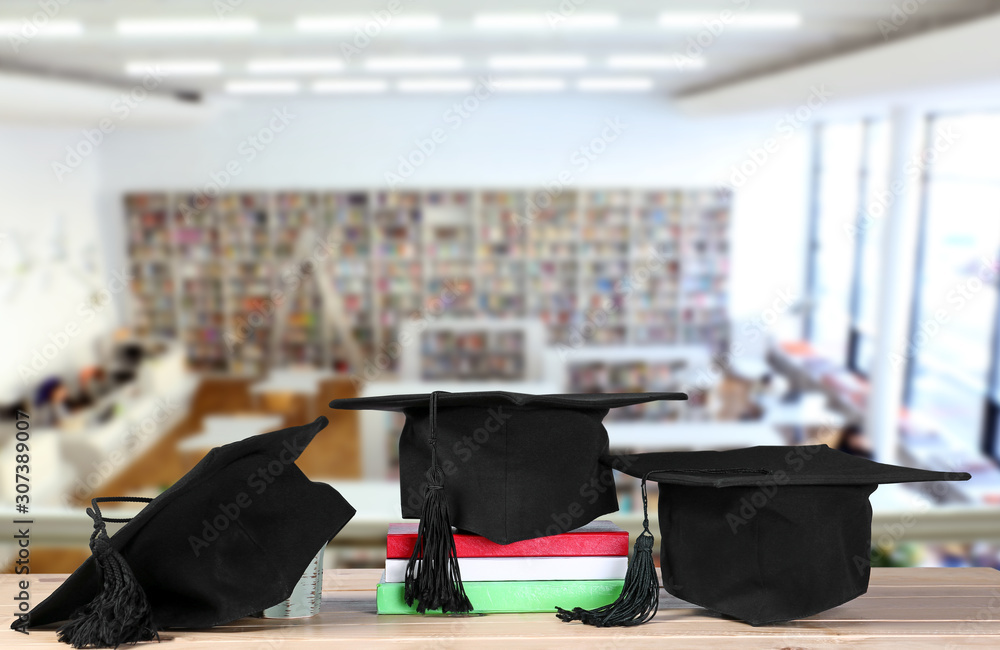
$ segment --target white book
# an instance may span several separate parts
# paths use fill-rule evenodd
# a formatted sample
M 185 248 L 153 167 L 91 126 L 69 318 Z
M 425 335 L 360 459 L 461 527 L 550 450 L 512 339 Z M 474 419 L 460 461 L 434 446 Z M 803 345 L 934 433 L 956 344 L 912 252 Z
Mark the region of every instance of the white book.
M 580 556 L 576 557 L 506 557 L 458 558 L 462 580 L 468 582 L 578 580 L 622 580 L 626 574 L 628 558 L 624 556 Z M 385 583 L 404 583 L 407 559 L 386 559 Z

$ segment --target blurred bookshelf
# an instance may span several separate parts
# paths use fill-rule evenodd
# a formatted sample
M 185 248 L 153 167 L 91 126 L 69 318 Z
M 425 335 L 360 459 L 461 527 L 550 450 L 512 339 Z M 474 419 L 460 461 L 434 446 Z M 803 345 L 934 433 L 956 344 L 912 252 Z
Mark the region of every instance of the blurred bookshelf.
M 666 354 L 650 354 L 640 346 L 629 346 L 616 349 L 614 355 L 597 355 L 577 354 L 567 364 L 567 392 L 579 393 L 650 392 L 686 392 L 689 398 L 684 401 L 659 401 L 612 409 L 606 417 L 605 421 L 703 421 L 711 419 L 709 409 L 709 397 L 712 387 L 699 380 L 698 374 L 705 366 L 706 360 L 698 354 L 686 353 L 685 347 L 674 348 Z
M 248 193 L 240 195 L 227 195 L 220 198 L 218 205 L 223 258 L 224 310 L 228 336 L 223 335 L 224 342 L 231 346 L 228 369 L 239 375 L 258 375 L 266 368 L 271 329 L 269 319 L 263 318 L 272 289 L 273 272 L 268 199 L 265 195 Z
M 525 381 L 526 358 L 525 333 L 519 329 L 501 330 L 491 329 L 456 331 L 443 330 L 422 333 L 421 345 L 422 369 L 421 378 L 427 381 L 483 381 L 497 378 L 512 381 Z
M 225 335 L 226 321 L 224 291 L 224 275 L 226 266 L 223 261 L 220 235 L 219 202 L 204 196 L 188 194 L 175 199 L 172 204 L 176 268 L 179 279 L 177 283 L 179 294 L 177 298 L 180 308 L 178 321 L 182 339 L 188 352 L 188 362 L 193 370 L 208 372 L 226 372 L 229 368 L 230 355 L 226 351 Z
M 322 283 L 328 283 L 337 297 L 343 325 L 366 359 L 397 344 L 405 321 L 426 312 L 441 318 L 537 319 L 544 324 L 548 344 L 578 347 L 640 345 L 703 344 L 720 353 L 728 345 L 729 194 L 716 190 L 568 190 L 554 195 L 541 189 L 486 190 L 233 192 L 216 197 L 172 192 L 131 193 L 124 197 L 129 259 L 133 272 L 133 318 L 140 336 L 182 339 L 192 370 L 257 377 L 273 365 L 300 364 L 353 373 L 343 338 L 324 315 Z M 485 363 L 502 374 L 516 373 L 518 362 L 501 355 Z M 447 350 L 458 340 L 421 341 L 421 349 Z M 429 373 L 444 361 L 428 361 Z
M 372 234 L 369 225 L 369 194 L 365 192 L 330 193 L 323 196 L 323 222 L 331 254 L 326 263 L 326 273 L 333 281 L 333 288 L 341 298 L 344 319 L 363 356 L 367 358 L 373 354 L 375 342 L 374 299 L 371 291 L 372 275 L 371 263 L 372 247 Z M 351 369 L 345 340 L 335 335 L 333 339 L 331 365 L 333 370 L 344 373 Z
M 178 307 L 176 303 L 174 264 L 174 243 L 170 223 L 169 204 L 166 195 L 137 195 L 128 197 L 125 202 L 125 212 L 129 236 L 127 248 L 132 277 L 132 293 L 134 301 L 133 318 L 137 327 L 149 335 L 173 339 L 177 334 Z

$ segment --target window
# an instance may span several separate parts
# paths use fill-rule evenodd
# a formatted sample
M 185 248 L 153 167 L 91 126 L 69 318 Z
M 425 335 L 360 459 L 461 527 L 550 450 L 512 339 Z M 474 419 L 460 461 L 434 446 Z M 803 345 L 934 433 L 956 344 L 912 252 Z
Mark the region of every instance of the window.
M 890 182 L 889 156 L 890 152 L 889 124 L 884 120 L 866 122 L 865 126 L 863 162 L 859 192 L 863 194 L 855 230 L 856 255 L 852 290 L 850 348 L 848 366 L 856 372 L 866 375 L 870 372 L 878 317 L 879 285 L 882 236 L 885 218 L 892 200 L 888 193 Z
M 997 400 L 999 387 L 995 377 L 995 342 L 998 307 L 997 292 L 997 262 L 1000 249 L 1000 167 L 995 160 L 1000 147 L 1000 115 L 969 115 L 934 119 L 930 133 L 935 141 L 948 143 L 937 134 L 953 134 L 954 144 L 944 146 L 928 168 L 920 260 L 917 277 L 914 315 L 908 349 L 909 367 L 907 405 L 915 421 L 936 429 L 976 450 L 982 446 L 987 397 Z
M 815 215 L 815 237 L 812 263 L 813 275 L 810 343 L 822 355 L 841 363 L 845 362 L 850 323 L 851 271 L 854 265 L 854 239 L 853 232 L 858 210 L 858 185 L 862 153 L 864 124 L 860 123 L 824 125 L 817 144 L 820 148 L 817 184 L 818 197 Z
M 938 117 L 929 122 L 927 150 L 935 152 L 926 170 L 910 333 L 905 346 L 906 376 L 905 404 L 914 423 L 940 432 L 971 449 L 980 449 L 1000 461 L 1000 166 L 1000 113 Z M 890 126 L 887 120 L 871 120 L 861 123 L 827 125 L 817 129 L 809 277 L 813 306 L 806 316 L 806 335 L 818 353 L 863 375 L 870 372 L 878 324 L 880 266 L 884 224 L 889 205 Z

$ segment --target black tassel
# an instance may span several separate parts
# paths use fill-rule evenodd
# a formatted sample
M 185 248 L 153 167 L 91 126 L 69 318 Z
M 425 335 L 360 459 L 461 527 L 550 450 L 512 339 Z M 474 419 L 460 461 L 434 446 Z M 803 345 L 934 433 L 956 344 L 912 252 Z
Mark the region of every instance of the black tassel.
M 103 579 L 103 586 L 99 594 L 89 603 L 78 609 L 67 623 L 58 629 L 58 640 L 78 648 L 116 648 L 123 645 L 160 639 L 153 621 L 152 611 L 142 588 L 125 559 L 112 545 L 106 530 L 106 521 L 121 521 L 112 519 L 104 520 L 97 501 L 116 500 L 132 501 L 133 499 L 94 499 L 92 503 L 93 509 L 88 508 L 87 512 L 94 520 L 95 530 L 91 537 L 90 547 Z M 146 499 L 134 499 L 136 501 L 150 501 Z
M 557 617 L 564 622 L 580 621 L 585 624 L 601 627 L 641 625 L 651 619 L 658 611 L 659 585 L 652 553 L 654 538 L 649 529 L 645 478 L 642 480 L 642 493 L 644 516 L 643 531 L 636 540 L 633 551 L 633 557 L 628 567 L 622 591 L 618 598 L 611 604 L 591 610 L 576 607 L 572 611 L 557 607 Z
M 443 487 L 439 485 L 430 485 L 426 491 L 420 519 L 416 544 L 407 565 L 405 574 L 404 597 L 406 604 L 412 606 L 416 600 L 418 613 L 439 609 L 445 613 L 469 613 L 473 608 L 466 594 L 461 578 L 455 543 L 449 519 Z
M 429 482 L 425 490 L 416 543 L 407 564 L 404 583 L 404 600 L 409 607 L 416 601 L 418 613 L 423 614 L 428 610 L 440 609 L 444 613 L 466 613 L 472 611 L 473 607 L 464 590 L 444 490 L 444 475 L 437 462 L 436 449 L 436 429 L 437 391 L 430 394 L 430 423 L 431 469 L 428 474 Z

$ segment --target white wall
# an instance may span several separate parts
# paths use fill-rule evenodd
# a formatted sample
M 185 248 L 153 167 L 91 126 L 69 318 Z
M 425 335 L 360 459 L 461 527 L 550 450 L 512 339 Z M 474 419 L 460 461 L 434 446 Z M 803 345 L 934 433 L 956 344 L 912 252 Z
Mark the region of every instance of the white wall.
M 51 162 L 63 159 L 66 145 L 76 144 L 80 132 L 73 130 L 0 125 L 0 360 L 0 402 L 14 399 L 30 385 L 18 370 L 24 363 L 29 366 L 36 353 L 46 352 L 38 374 L 59 374 L 71 366 L 93 360 L 95 341 L 114 327 L 116 308 L 111 302 L 101 313 L 85 311 L 94 290 L 106 286 L 104 260 L 124 252 L 119 242 L 107 242 L 97 204 L 101 184 L 96 155 L 58 181 Z M 93 277 L 85 277 L 83 251 L 92 246 L 98 266 Z M 77 334 L 64 337 L 67 327 Z
M 99 166 L 95 160 L 88 160 L 59 180 L 51 164 L 66 157 L 65 147 L 75 143 L 79 136 L 79 130 L 0 125 L 0 232 L 13 233 L 26 249 L 34 249 L 50 233 L 53 218 L 60 214 L 64 219 L 66 239 L 78 244 L 82 242 L 100 243 L 99 233 L 95 227 L 98 215 L 95 203 L 100 189 Z
M 653 96 L 505 96 L 488 98 L 466 118 L 447 112 L 456 99 L 442 96 L 404 97 L 393 96 L 302 99 L 271 98 L 236 103 L 216 122 L 185 130 L 123 131 L 115 134 L 102 146 L 102 209 L 120 227 L 120 196 L 124 191 L 203 188 L 235 161 L 240 171 L 228 184 L 228 188 L 386 188 L 386 172 L 398 172 L 398 156 L 407 156 L 437 128 L 445 134 L 442 143 L 404 183 L 416 187 L 540 186 L 557 180 L 563 171 L 572 174 L 571 184 L 580 186 L 663 187 L 713 186 L 732 179 L 731 167 L 746 162 L 748 149 L 759 149 L 767 138 L 776 138 L 780 147 L 738 190 L 733 223 L 732 311 L 737 318 L 757 318 L 783 290 L 799 291 L 803 274 L 806 196 L 808 176 L 807 127 L 794 132 L 777 129 L 777 115 L 700 120 L 677 116 L 665 99 Z M 286 109 L 295 119 L 250 161 L 247 139 L 267 126 L 275 110 Z M 577 151 L 602 134 L 607 121 L 619 118 L 625 131 L 585 168 Z

